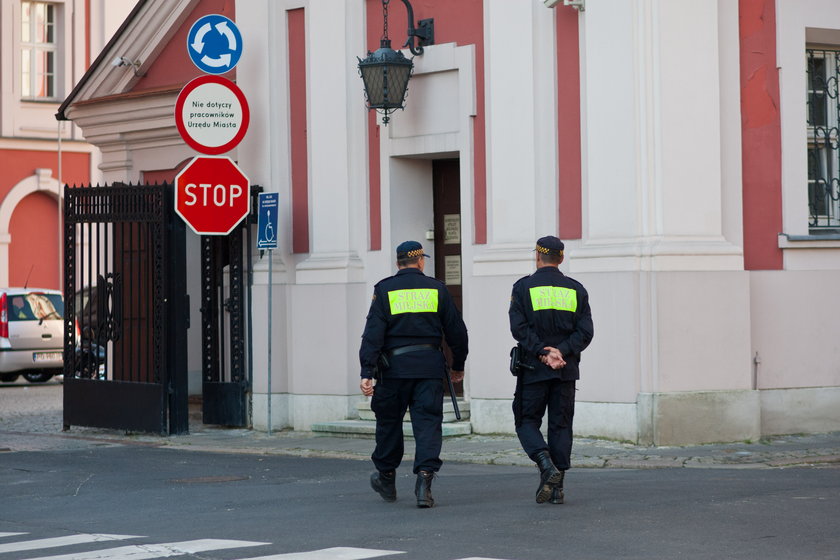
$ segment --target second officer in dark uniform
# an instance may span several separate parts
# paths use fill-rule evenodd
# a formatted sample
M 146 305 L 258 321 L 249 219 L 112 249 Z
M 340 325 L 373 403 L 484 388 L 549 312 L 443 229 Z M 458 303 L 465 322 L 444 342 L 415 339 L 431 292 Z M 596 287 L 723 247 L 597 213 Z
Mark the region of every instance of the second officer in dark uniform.
M 521 351 L 525 367 L 519 370 L 513 408 L 517 435 L 524 450 L 540 469 L 540 481 L 536 495 L 537 503 L 549 502 L 562 505 L 564 499 L 563 484 L 565 472 L 570 466 L 576 381 L 579 377 L 579 363 L 581 354 L 593 338 L 593 325 L 587 291 L 579 282 L 563 274 L 558 267 L 564 256 L 564 243 L 556 237 L 549 236 L 538 239 L 535 251 L 536 272 L 520 279 L 513 286 L 509 314 L 511 332 Z M 548 414 L 548 444 L 544 439 L 540 429 L 547 408 Z
M 360 389 L 365 396 L 372 396 L 371 407 L 376 417 L 376 446 L 371 458 L 377 470 L 371 477 L 371 486 L 385 501 L 396 501 L 395 475 L 404 453 L 403 418 L 408 407 L 416 446 L 413 472 L 417 475 L 415 489 L 418 507 L 432 507 L 434 502 L 431 492 L 432 478 L 441 466 L 443 403 L 443 381 L 447 372 L 447 365 L 441 346 L 444 338 L 452 353 L 452 382 L 461 382 L 468 349 L 467 329 L 444 284 L 423 274 L 426 256 L 420 243 L 406 240 L 396 250 L 398 272 L 376 284 L 362 339 L 360 351 L 361 375 Z

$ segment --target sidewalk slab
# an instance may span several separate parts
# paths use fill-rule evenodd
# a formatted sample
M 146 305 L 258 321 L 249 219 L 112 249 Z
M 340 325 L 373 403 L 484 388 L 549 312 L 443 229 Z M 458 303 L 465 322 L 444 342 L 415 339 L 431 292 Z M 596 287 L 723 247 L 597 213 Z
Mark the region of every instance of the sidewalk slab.
M 374 448 L 375 422 L 358 420 L 318 424 L 309 432 L 283 430 L 268 433 L 244 428 L 226 428 L 201 424 L 201 415 L 191 416 L 190 434 L 167 436 L 72 426 L 69 431 L 63 431 L 61 386 L 14 387 L 0 393 L 0 455 L 11 453 L 84 449 L 96 446 L 135 445 L 219 453 L 238 453 L 340 458 L 369 461 Z M 766 468 L 840 468 L 840 432 L 766 437 L 757 442 L 735 442 L 688 446 L 654 447 L 616 441 L 582 437 L 575 438 L 572 453 L 572 467 L 577 468 L 623 468 L 627 469 L 680 468 L 757 469 Z M 532 467 L 533 463 L 524 453 L 516 436 L 512 434 L 474 434 L 468 421 L 444 423 L 443 460 L 461 462 Z M 414 446 L 409 423 L 403 424 L 406 435 L 406 460 L 413 456 Z

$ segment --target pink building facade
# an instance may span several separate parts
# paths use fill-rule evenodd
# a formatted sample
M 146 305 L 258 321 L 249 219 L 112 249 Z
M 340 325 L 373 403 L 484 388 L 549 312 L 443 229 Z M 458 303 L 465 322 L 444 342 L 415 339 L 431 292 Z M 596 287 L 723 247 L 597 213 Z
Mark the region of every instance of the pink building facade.
M 88 68 L 92 59 L 104 45 L 128 13 L 133 3 L 128 0 L 105 2 L 101 0 L 59 0 L 47 2 L 18 0 L 1 0 L 0 5 L 0 40 L 3 44 L 0 59 L 0 167 L 3 171 L 0 181 L 0 286 L 33 286 L 55 289 L 61 288 L 61 261 L 59 236 L 61 184 L 83 184 L 99 180 L 98 150 L 84 141 L 78 128 L 67 122 L 57 123 L 54 115 L 61 103 Z
M 512 282 L 531 271 L 533 240 L 548 233 L 561 236 L 568 246 L 564 271 L 584 283 L 590 291 L 597 336 L 583 358 L 576 419 L 577 433 L 661 445 L 756 439 L 762 435 L 840 430 L 840 345 L 834 344 L 834 317 L 840 305 L 840 236 L 837 78 L 840 72 L 840 7 L 828 0 L 586 0 L 582 9 L 530 0 L 414 0 L 415 19 L 435 18 L 435 42 L 415 59 L 405 110 L 396 112 L 388 126 L 366 109 L 356 59 L 377 48 L 383 31 L 380 0 L 141 0 L 99 59 L 79 81 L 60 111 L 102 155 L 99 166 L 107 182 L 171 179 L 195 153 L 178 137 L 173 114 L 178 91 L 201 72 L 188 60 L 185 35 L 197 17 L 215 12 L 234 19 L 246 45 L 237 69 L 228 74 L 246 94 L 253 119 L 243 143 L 229 154 L 255 183 L 281 195 L 281 247 L 273 254 L 271 286 L 267 258 L 255 259 L 253 325 L 275 322 L 271 341 L 260 327 L 253 335 L 252 421 L 254 428 L 318 429 L 332 422 L 359 418 L 365 402 L 357 393 L 357 349 L 372 286 L 394 269 L 393 248 L 404 239 L 422 240 L 432 255 L 428 272 L 446 281 L 460 301 L 472 342 L 462 400 L 470 406 L 469 430 L 476 433 L 512 433 L 507 306 Z M 395 47 L 405 42 L 405 8 L 392 0 L 388 31 Z M 200 343 L 191 332 L 190 374 L 200 374 Z M 112 66 L 115 56 L 139 62 L 135 67 Z M 269 345 L 278 358 L 269 373 L 265 356 Z

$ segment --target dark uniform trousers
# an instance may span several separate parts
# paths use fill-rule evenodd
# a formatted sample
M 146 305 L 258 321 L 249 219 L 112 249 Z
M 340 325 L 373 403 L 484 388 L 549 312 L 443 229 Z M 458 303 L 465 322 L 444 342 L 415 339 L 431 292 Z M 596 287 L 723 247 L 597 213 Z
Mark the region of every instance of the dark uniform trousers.
M 513 405 L 516 432 L 523 449 L 533 461 L 537 452 L 548 449 L 553 463 L 560 470 L 570 469 L 571 463 L 571 453 L 573 437 L 573 424 L 575 396 L 575 380 L 550 379 L 531 383 L 518 383 Z M 548 409 L 548 444 L 544 439 L 540 429 L 546 409 Z
M 443 411 L 443 386 L 441 378 L 420 379 L 402 378 L 390 378 L 375 385 L 370 407 L 377 417 L 376 444 L 372 459 L 377 470 L 382 472 L 395 470 L 400 464 L 404 451 L 404 440 L 402 424 L 406 410 L 410 407 L 410 415 L 416 446 L 413 470 L 415 474 L 421 471 L 437 472 L 443 463 L 439 458 L 442 446 L 442 431 L 440 421 Z

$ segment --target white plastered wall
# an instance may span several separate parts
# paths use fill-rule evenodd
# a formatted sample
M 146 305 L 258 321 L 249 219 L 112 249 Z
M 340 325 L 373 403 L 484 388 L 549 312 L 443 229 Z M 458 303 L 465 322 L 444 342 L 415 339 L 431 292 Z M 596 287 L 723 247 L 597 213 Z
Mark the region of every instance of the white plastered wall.
M 737 5 L 725 2 L 615 0 L 589 4 L 582 18 L 582 56 L 584 152 L 584 243 L 569 251 L 571 274 L 589 288 L 596 331 L 595 340 L 583 359 L 576 432 L 661 444 L 736 439 L 758 436 L 759 401 L 751 386 L 748 276 L 743 270 L 740 227 L 739 132 L 730 122 L 738 107 L 738 68 L 723 53 L 738 52 Z M 728 418 L 731 422 L 715 422 L 714 416 Z
M 71 0 L 55 0 L 55 4 L 56 61 L 56 95 L 52 102 L 22 100 L 21 69 L 21 2 L 17 0 L 1 0 L 0 5 L 0 34 L 3 38 L 3 47 L 0 62 L 2 93 L 0 97 L 0 136 L 55 139 L 58 131 L 54 116 L 61 99 L 69 93 L 75 82 L 84 71 L 85 62 L 80 54 L 74 58 L 66 53 L 83 53 L 85 36 L 84 29 L 85 14 L 84 3 Z M 74 128 L 69 125 L 65 130 L 69 132 Z
M 424 54 L 414 58 L 414 73 L 410 81 L 405 110 L 394 113 L 388 126 L 380 128 L 380 144 L 382 219 L 382 251 L 367 252 L 365 305 L 362 318 L 366 313 L 374 283 L 395 272 L 395 246 L 404 240 L 413 239 L 423 243 L 425 251 L 433 257 L 434 243 L 426 240 L 426 232 L 433 229 L 432 163 L 433 159 L 460 158 L 460 181 L 462 281 L 465 296 L 463 314 L 468 327 L 472 324 L 473 264 L 475 256 L 473 215 L 474 205 L 473 118 L 476 112 L 475 85 L 475 46 L 460 46 L 448 43 L 424 47 Z M 485 381 L 485 376 L 472 375 L 476 370 L 472 355 L 467 360 L 464 396 L 474 402 L 470 394 Z M 427 273 L 434 276 L 433 259 L 429 259 Z M 357 346 L 360 338 L 349 336 Z M 475 412 L 471 408 L 471 419 L 475 420 Z M 470 329 L 471 338 L 477 332 Z
M 429 254 L 431 258 L 427 259 L 425 274 L 434 277 L 434 241 L 426 241 L 426 232 L 434 229 L 433 216 L 432 165 L 431 160 L 408 158 L 392 158 L 390 162 L 389 201 L 391 220 L 389 237 L 392 241 L 390 245 L 384 245 L 383 250 L 389 257 L 390 270 L 384 276 L 394 274 L 396 257 L 394 246 L 406 240 L 416 240 L 423 245 L 425 253 Z
M 839 430 L 840 424 L 840 350 L 831 334 L 836 321 L 836 309 L 840 308 L 840 293 L 834 288 L 840 281 L 840 239 L 816 239 L 809 234 L 807 196 L 806 63 L 804 52 L 808 44 L 840 48 L 840 6 L 829 0 L 778 0 L 776 16 L 781 115 L 783 233 L 778 237 L 784 256 L 784 269 L 779 271 L 760 271 L 751 273 L 752 325 L 753 351 L 758 360 L 755 370 L 756 384 L 761 391 L 762 434 L 775 434 Z
M 86 18 L 90 18 L 90 57 L 95 58 L 130 11 L 135 2 L 131 0 L 96 0 L 90 4 L 90 13 L 86 13 L 86 3 L 82 0 L 51 0 L 57 9 L 56 42 L 58 50 L 56 96 L 53 103 L 21 101 L 21 71 L 20 42 L 21 2 L 17 0 L 0 0 L 0 35 L 3 39 L 3 48 L 0 54 L 0 136 L 55 139 L 58 132 L 54 115 L 60 103 L 70 92 L 87 69 L 88 62 L 85 58 L 86 48 Z M 62 138 L 66 140 L 81 140 L 81 135 L 77 127 L 70 123 L 62 129 Z
M 292 214 L 288 205 L 280 205 L 280 248 L 272 253 L 272 341 L 267 339 L 269 272 L 268 254 L 255 263 L 254 307 L 254 371 L 253 422 L 256 430 L 268 427 L 268 346 L 272 349 L 271 380 L 271 428 L 309 429 L 313 422 L 345 419 L 355 413 L 355 403 L 361 399 L 356 381 L 358 341 L 369 299 L 365 292 L 367 229 L 366 125 L 361 84 L 354 66 L 335 52 L 362 53 L 364 49 L 364 1 L 353 0 L 337 4 L 328 0 L 289 0 L 282 2 L 258 1 L 237 12 L 237 24 L 252 38 L 239 66 L 239 82 L 251 105 L 254 122 L 239 150 L 241 166 L 268 192 L 280 192 L 280 200 L 291 201 L 291 168 L 289 156 L 288 10 L 304 8 L 306 37 L 309 253 L 291 254 Z
M 469 366 L 474 373 L 470 390 L 472 427 L 476 433 L 511 433 L 514 429 L 511 405 L 516 380 L 508 372 L 509 350 L 515 343 L 510 333 L 508 314 L 511 286 L 519 278 L 534 271 L 533 249 L 536 238 L 557 232 L 557 173 L 557 161 L 554 12 L 538 2 L 508 2 L 504 0 L 490 0 L 484 5 L 484 54 L 487 193 L 487 243 L 476 247 L 471 281 L 464 298 L 471 330 Z
M 278 192 L 280 200 L 291 200 L 290 161 L 284 155 L 289 153 L 288 122 L 288 89 L 287 66 L 288 55 L 287 10 L 301 7 L 305 2 L 276 2 L 265 0 L 249 3 L 249 10 L 239 10 L 236 23 L 242 30 L 255 30 L 248 34 L 249 41 L 238 66 L 238 82 L 257 118 L 253 118 L 247 134 L 240 146 L 240 163 L 254 183 L 262 185 L 266 192 Z M 291 363 L 289 322 L 293 273 L 289 266 L 295 259 L 288 251 L 292 233 L 291 207 L 281 204 L 278 219 L 278 249 L 262 255 L 254 264 L 254 277 L 252 314 L 253 326 L 253 378 L 252 421 L 255 429 L 266 430 L 269 424 L 268 387 L 268 347 L 272 349 L 270 422 L 273 429 L 291 426 L 292 397 L 289 393 L 289 372 Z M 273 289 L 270 310 L 268 306 L 269 267 Z M 273 29 L 272 33 L 260 32 L 267 24 Z M 271 340 L 267 339 L 269 319 L 272 326 Z

